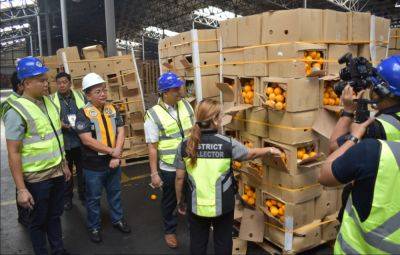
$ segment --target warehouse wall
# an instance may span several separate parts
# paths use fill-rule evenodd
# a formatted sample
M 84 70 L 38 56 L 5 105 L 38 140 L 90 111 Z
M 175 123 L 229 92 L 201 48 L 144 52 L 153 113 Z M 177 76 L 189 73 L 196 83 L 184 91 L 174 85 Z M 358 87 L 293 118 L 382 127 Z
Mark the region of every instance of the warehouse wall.
M 5 88 L 9 88 L 10 86 L 9 82 L 9 78 L 11 75 L 15 70 L 15 61 L 17 58 L 21 58 L 27 56 L 28 53 L 25 47 L 21 49 L 19 49 L 15 50 L 15 49 L 7 51 L 1 51 L 0 54 L 0 86 L 2 89 Z

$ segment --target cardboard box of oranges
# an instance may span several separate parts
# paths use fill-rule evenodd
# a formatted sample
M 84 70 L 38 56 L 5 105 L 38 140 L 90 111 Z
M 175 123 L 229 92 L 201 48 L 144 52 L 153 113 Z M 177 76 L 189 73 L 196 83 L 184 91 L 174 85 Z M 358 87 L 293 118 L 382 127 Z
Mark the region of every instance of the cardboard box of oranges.
M 261 79 L 261 85 L 263 92 L 264 100 L 263 104 L 269 109 L 278 111 L 297 112 L 301 112 L 316 109 L 319 107 L 319 102 L 318 98 L 319 94 L 319 82 L 316 77 L 310 78 L 301 78 L 297 79 L 291 78 L 266 77 Z
M 264 159 L 267 165 L 276 169 L 292 174 L 300 174 L 305 172 L 311 169 L 323 159 L 323 155 L 319 153 L 317 141 L 313 141 L 306 143 L 294 145 L 285 145 L 274 141 L 270 139 L 263 139 L 263 147 L 272 146 L 281 149 L 281 157 L 268 156 Z
M 274 45 L 268 47 L 269 73 L 270 77 L 296 78 L 300 78 L 310 76 L 324 76 L 326 72 L 326 66 L 325 62 L 327 46 L 325 45 L 318 44 L 300 43 L 285 43 Z
M 244 130 L 248 133 L 262 138 L 268 138 L 268 112 L 266 108 L 264 107 L 255 107 L 248 109 L 245 111 L 245 115 L 246 121 L 244 122 L 245 128 Z
M 315 220 L 315 214 L 314 210 L 315 200 L 313 199 L 300 203 L 289 203 L 276 197 L 269 194 L 263 191 L 262 194 L 262 204 L 261 208 L 265 214 L 269 217 L 273 219 L 282 226 L 284 226 L 286 217 L 291 217 L 293 220 L 293 228 L 298 228 L 308 224 Z
M 255 207 L 256 205 L 256 201 L 257 197 L 256 190 L 255 188 L 249 185 L 245 184 L 244 183 L 243 189 L 241 194 L 241 198 L 243 202 L 247 204 L 248 206 Z

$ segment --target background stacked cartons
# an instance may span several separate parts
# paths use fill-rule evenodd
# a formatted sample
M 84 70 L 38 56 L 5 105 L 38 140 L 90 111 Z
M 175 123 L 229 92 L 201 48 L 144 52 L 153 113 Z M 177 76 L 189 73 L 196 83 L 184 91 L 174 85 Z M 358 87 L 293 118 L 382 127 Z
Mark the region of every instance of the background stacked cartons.
M 189 97 L 195 97 L 194 84 L 193 47 L 192 31 L 188 31 L 179 34 L 172 37 L 168 37 L 159 41 L 159 53 L 161 69 L 162 72 L 173 71 L 186 80 L 187 91 Z M 215 85 L 219 80 L 219 62 L 220 64 L 219 46 L 217 36 L 217 30 L 213 29 L 206 29 L 202 30 L 197 30 L 198 40 L 198 50 L 200 65 L 200 69 L 202 88 L 202 94 L 203 98 L 213 98 L 217 99 L 219 96 L 219 91 L 215 89 Z
M 56 55 L 52 56 L 46 56 L 42 57 L 43 62 L 45 66 L 49 68 L 49 71 L 47 72 L 50 90 L 51 95 L 57 91 L 56 81 L 55 83 L 55 78 L 60 69 L 60 66 L 58 62 L 57 57 Z
M 389 47 L 388 56 L 399 55 L 400 55 L 400 28 L 391 28 L 390 31 Z
M 106 82 L 108 93 L 108 101 L 118 108 L 125 122 L 125 140 L 123 156 L 125 158 L 141 157 L 148 154 L 144 138 L 144 104 L 141 89 L 139 85 L 139 76 L 136 67 L 132 61 L 132 56 L 128 55 L 105 58 L 102 50 L 97 47 L 91 47 L 88 51 L 83 51 L 86 59 L 80 59 L 77 47 L 69 47 L 65 49 L 59 49 L 57 53 L 59 65 L 63 65 L 63 61 L 60 53 L 65 52 L 69 70 L 71 75 L 73 86 L 76 89 L 82 89 L 82 79 L 85 74 L 92 72 L 99 74 Z

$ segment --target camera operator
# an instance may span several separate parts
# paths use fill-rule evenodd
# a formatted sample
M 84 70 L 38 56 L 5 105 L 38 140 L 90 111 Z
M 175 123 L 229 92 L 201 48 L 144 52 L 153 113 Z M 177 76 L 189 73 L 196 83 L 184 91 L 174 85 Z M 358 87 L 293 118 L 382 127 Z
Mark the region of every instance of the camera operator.
M 400 101 L 399 97 L 392 96 L 388 95 L 382 98 L 371 88 L 370 98 L 378 102 L 374 108 L 379 111 L 375 115 L 376 119 L 366 128 L 366 132 L 362 138 L 369 138 L 387 140 L 389 141 L 400 140 Z M 344 109 L 341 114 L 341 116 L 332 133 L 330 140 L 330 148 L 331 152 L 336 150 L 350 138 L 350 127 L 353 122 L 355 112 L 357 107 L 357 103 L 353 101 L 362 97 L 365 92 L 364 90 L 355 95 L 352 86 L 347 85 L 343 91 L 341 100 L 343 103 Z M 396 72 L 392 71 L 393 63 L 400 62 L 400 56 L 394 56 L 383 61 L 378 68 L 378 72 L 383 78 L 388 80 L 396 78 Z M 346 203 L 352 187 L 352 182 L 344 187 L 342 194 L 342 206 L 339 212 L 338 220 L 341 221 Z M 390 85 L 395 88 L 396 84 Z M 392 83 L 396 83 L 393 79 Z M 397 80 L 397 86 L 399 86 Z
M 346 116 L 342 116 L 335 129 L 332 139 L 340 147 L 331 154 L 323 165 L 319 181 L 322 185 L 331 186 L 352 183 L 351 194 L 348 198 L 339 234 L 335 246 L 334 254 L 378 254 L 385 253 L 394 254 L 400 252 L 400 200 L 398 196 L 400 189 L 400 116 L 399 112 L 400 96 L 400 56 L 393 56 L 381 62 L 377 69 L 379 77 L 383 82 L 373 84 L 371 95 L 372 99 L 377 101 L 378 114 L 363 123 L 354 123 L 351 118 L 355 105 L 350 103 L 352 96 L 352 89 L 347 87 L 343 92 Z M 346 137 L 342 136 L 349 133 Z

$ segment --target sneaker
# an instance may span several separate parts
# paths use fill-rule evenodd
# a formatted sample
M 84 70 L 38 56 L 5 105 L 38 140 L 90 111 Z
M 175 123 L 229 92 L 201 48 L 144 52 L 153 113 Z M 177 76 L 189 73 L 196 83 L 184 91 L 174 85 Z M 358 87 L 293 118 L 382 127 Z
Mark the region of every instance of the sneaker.
M 100 231 L 98 229 L 94 229 L 89 231 L 89 235 L 92 242 L 97 243 L 103 242 L 102 241 L 102 237 Z
M 131 229 L 124 220 L 121 220 L 116 223 L 112 225 L 114 226 L 112 227 L 116 228 L 123 233 L 130 233 L 131 231 Z
M 66 211 L 70 211 L 71 210 L 73 206 L 72 201 L 68 201 L 64 203 L 64 210 Z

